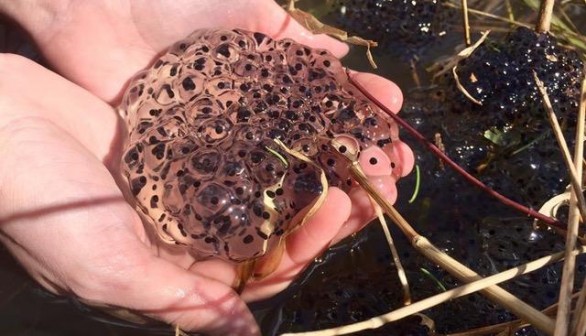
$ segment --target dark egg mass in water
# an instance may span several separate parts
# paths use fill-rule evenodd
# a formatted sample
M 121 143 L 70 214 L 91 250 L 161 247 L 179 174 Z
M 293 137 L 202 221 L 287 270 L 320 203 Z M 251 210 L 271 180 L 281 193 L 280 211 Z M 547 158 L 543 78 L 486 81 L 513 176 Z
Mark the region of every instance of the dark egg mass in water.
M 346 164 L 331 144 L 332 139 L 341 139 L 360 148 L 363 154 L 376 152 L 389 162 L 389 173 L 399 177 L 401 170 L 400 163 L 392 149 L 392 142 L 398 139 L 398 127 L 381 111 L 348 82 L 347 73 L 336 57 L 324 50 L 310 48 L 289 39 L 275 40 L 263 34 L 239 30 L 198 30 L 184 40 L 178 42 L 149 68 L 137 74 L 131 82 L 119 107 L 129 132 L 126 150 L 122 159 L 122 168 L 140 210 L 155 227 L 158 234 L 166 242 L 187 246 L 197 258 L 215 257 L 238 262 L 250 260 L 262 256 L 283 237 L 300 225 L 307 214 L 316 207 L 329 186 L 336 186 L 347 191 L 353 186 Z

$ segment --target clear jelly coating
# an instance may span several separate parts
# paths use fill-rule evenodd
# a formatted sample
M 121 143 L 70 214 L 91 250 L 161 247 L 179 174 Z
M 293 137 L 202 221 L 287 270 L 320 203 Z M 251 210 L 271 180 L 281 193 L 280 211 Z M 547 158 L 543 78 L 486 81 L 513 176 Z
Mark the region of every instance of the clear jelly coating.
M 399 138 L 397 126 L 348 82 L 345 70 L 337 59 L 326 50 L 312 49 L 289 39 L 275 40 L 261 33 L 238 30 L 198 30 L 185 39 L 174 44 L 167 53 L 133 78 L 122 100 L 120 111 L 126 122 L 129 134 L 127 145 L 122 161 L 122 168 L 139 208 L 150 219 L 162 239 L 168 242 L 188 246 L 193 254 L 200 258 L 217 257 L 238 262 L 262 256 L 282 237 L 292 231 L 299 225 L 304 214 L 324 191 L 325 185 L 319 181 L 323 171 L 329 184 L 347 190 L 352 187 L 347 165 L 329 142 L 339 135 L 354 137 L 362 149 L 378 145 L 390 158 L 397 176 L 400 172 L 399 161 L 394 157 L 391 143 Z M 300 153 L 315 164 L 288 152 L 274 140 L 279 139 L 286 148 Z

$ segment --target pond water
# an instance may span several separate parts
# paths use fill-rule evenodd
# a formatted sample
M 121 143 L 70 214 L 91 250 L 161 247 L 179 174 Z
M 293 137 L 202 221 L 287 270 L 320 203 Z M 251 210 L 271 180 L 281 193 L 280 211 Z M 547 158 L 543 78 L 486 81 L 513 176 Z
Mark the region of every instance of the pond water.
M 419 20 L 413 29 L 403 13 L 389 11 L 388 17 L 370 18 L 370 25 L 383 25 L 387 32 L 402 30 L 398 38 L 382 40 L 383 46 L 374 54 L 379 67 L 376 72 L 397 82 L 404 91 L 406 100 L 401 115 L 431 140 L 439 133 L 447 153 L 470 171 L 477 172 L 480 166 L 484 167 L 477 176 L 491 187 L 521 203 L 536 208 L 551 197 L 563 191 L 568 181 L 556 146 L 547 130 L 541 132 L 546 135 L 531 140 L 527 148 L 516 153 L 499 154 L 488 161 L 490 145 L 480 132 L 493 125 L 479 124 L 487 120 L 475 115 L 455 112 L 446 101 L 453 89 L 434 82 L 424 69 L 453 54 L 462 44 L 459 13 L 439 5 L 418 8 Z M 563 249 L 563 239 L 548 231 L 533 231 L 532 220 L 497 202 L 469 184 L 448 168 L 443 168 L 438 160 L 403 131 L 402 138 L 414 147 L 421 176 L 418 197 L 409 202 L 416 183 L 415 173 L 400 182 L 400 196 L 396 207 L 412 225 L 441 249 L 483 275 L 488 275 Z M 315 330 L 364 320 L 400 307 L 402 299 L 400 286 L 386 242 L 378 224 L 374 223 L 361 232 L 337 245 L 316 261 L 298 281 L 282 294 L 270 300 L 251 305 L 266 335 L 277 335 L 282 332 Z M 73 300 L 49 295 L 33 282 L 3 249 L 0 258 L 0 335 L 146 335 L 171 334 L 166 326 L 142 327 L 119 321 L 77 304 Z M 441 333 L 455 332 L 511 320 L 514 316 L 479 295 L 474 294 L 428 310 L 424 313 L 435 321 L 437 331 Z M 393 226 L 392 232 L 410 281 L 414 300 L 419 300 L 461 283 L 417 253 Z M 562 266 L 555 265 L 511 281 L 503 286 L 540 310 L 556 302 Z M 415 317 L 358 335 L 427 335 L 429 330 Z M 6 23 L 1 26 L 3 51 L 16 51 L 35 59 L 36 54 L 17 32 Z M 358 70 L 371 71 L 362 48 L 353 47 L 344 64 Z M 325 18 L 330 22 L 357 30 L 370 31 L 346 17 L 331 13 Z M 586 271 L 586 259 L 579 258 L 577 285 L 581 283 Z M 519 4 L 519 20 L 532 21 L 535 16 Z M 538 335 L 537 331 L 528 328 L 518 331 L 518 335 Z M 413 78 L 412 63 L 418 73 L 421 86 L 417 87 Z M 316 5 L 312 8 L 321 14 L 330 12 Z M 577 8 L 573 15 L 584 15 L 586 10 Z M 500 3 L 492 11 L 501 13 L 504 7 Z M 418 31 L 425 36 L 419 39 L 411 33 Z M 348 9 L 359 1 L 347 1 Z M 489 25 L 485 20 L 476 25 Z M 473 39 L 478 38 L 478 32 L 474 32 Z

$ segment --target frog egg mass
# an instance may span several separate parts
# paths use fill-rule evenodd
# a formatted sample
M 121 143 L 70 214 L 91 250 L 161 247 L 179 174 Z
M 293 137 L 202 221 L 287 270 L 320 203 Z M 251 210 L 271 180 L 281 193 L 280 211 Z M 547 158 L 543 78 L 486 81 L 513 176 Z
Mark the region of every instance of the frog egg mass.
M 328 186 L 336 186 L 346 191 L 354 186 L 347 169 L 347 164 L 332 146 L 330 141 L 342 136 L 355 142 L 362 152 L 361 160 L 379 168 L 389 161 L 387 174 L 400 177 L 400 163 L 392 149 L 392 142 L 398 139 L 398 127 L 351 84 L 341 63 L 328 51 L 309 48 L 290 39 L 275 40 L 261 33 L 238 30 L 199 30 L 173 46 L 149 68 L 137 74 L 131 81 L 120 106 L 129 134 L 122 162 L 122 169 L 138 207 L 164 241 L 185 246 L 198 258 L 216 257 L 236 262 L 248 261 L 263 255 L 283 237 L 297 228 Z

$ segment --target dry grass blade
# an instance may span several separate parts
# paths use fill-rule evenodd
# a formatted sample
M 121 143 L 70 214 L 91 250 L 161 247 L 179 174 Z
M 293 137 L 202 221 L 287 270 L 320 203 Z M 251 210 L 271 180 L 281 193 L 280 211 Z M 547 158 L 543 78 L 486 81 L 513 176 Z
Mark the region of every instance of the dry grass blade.
M 571 324 L 572 331 L 571 335 L 586 335 L 586 279 L 585 279 L 582 287 L 580 295 L 578 301 L 576 305 L 575 312 L 576 312 Z M 581 96 L 578 115 L 578 119 L 583 128 L 584 119 L 586 118 L 586 76 L 582 82 Z M 581 130 L 577 128 L 577 136 L 582 135 L 580 143 L 583 145 L 584 137 L 584 129 L 582 128 Z M 583 157 L 579 157 L 579 162 L 578 159 L 575 155 L 575 161 L 582 163 L 583 161 Z
M 417 62 L 415 58 L 413 58 L 410 60 L 410 64 L 411 74 L 416 87 L 421 87 L 421 82 L 417 69 Z
M 377 328 L 387 323 L 393 322 L 443 303 L 490 287 L 522 275 L 532 272 L 550 264 L 560 261 L 564 256 L 564 252 L 559 252 L 548 256 L 544 257 L 502 272 L 461 286 L 425 299 L 387 313 L 362 322 L 330 329 L 308 332 L 282 334 L 281 336 L 323 336 L 342 335 L 354 332 Z M 573 253 L 586 253 L 586 247 L 581 247 Z
M 493 325 L 481 327 L 461 332 L 456 333 L 452 333 L 444 336 L 471 336 L 494 335 L 514 335 L 515 332 L 522 328 L 530 325 L 524 321 L 518 319 Z M 552 305 L 551 305 L 542 310 L 543 313 L 549 316 L 555 316 L 557 308 L 557 303 Z M 573 300 L 579 296 L 577 292 L 572 295 Z M 564 253 L 563 251 L 558 254 Z M 441 336 L 440 334 L 435 336 Z
M 574 320 L 572 326 L 572 335 L 586 335 L 586 280 L 585 278 L 580 295 L 576 304 Z
M 547 216 L 557 218 L 557 214 L 561 207 L 569 204 L 572 191 L 569 187 L 564 192 L 553 197 L 547 201 L 539 208 L 539 212 Z M 534 225 L 537 225 L 539 221 L 536 218 L 534 221 Z
M 533 28 L 533 27 L 527 24 L 517 21 L 509 19 L 496 15 L 486 12 L 470 8 L 468 8 L 468 12 L 477 15 L 508 23 L 518 26 L 529 28 Z M 453 3 L 447 2 L 442 5 L 449 7 L 459 9 L 461 9 L 461 6 L 454 5 Z
M 356 36 L 349 36 L 347 32 L 332 26 L 323 23 L 311 14 L 296 8 L 295 5 L 295 0 L 289 0 L 287 8 L 288 13 L 298 22 L 304 27 L 315 34 L 326 34 L 339 40 L 347 43 L 367 47 L 366 56 L 371 66 L 375 69 L 378 68 L 371 53 L 370 48 L 378 45 L 376 41 L 369 40 Z
M 474 103 L 478 105 L 482 105 L 482 103 L 471 95 L 460 82 L 459 77 L 456 70 L 457 66 L 454 66 L 452 69 L 453 76 L 456 82 L 456 85 L 459 90 L 463 94 L 470 100 Z
M 467 0 L 461 0 L 463 20 L 464 29 L 465 43 L 468 48 L 471 44 L 470 31 L 469 19 L 468 14 L 468 9 Z
M 542 97 L 544 105 L 555 135 L 560 147 L 565 163 L 570 175 L 570 179 L 573 190 L 573 194 L 576 195 L 578 201 L 578 205 L 582 218 L 586 218 L 586 201 L 581 191 L 582 190 L 581 177 L 580 179 L 574 165 L 566 142 L 554 111 L 550 100 L 542 81 L 538 78 L 536 73 L 534 71 L 534 78 L 538 89 Z
M 505 0 L 505 6 L 507 13 L 508 19 L 514 22 L 515 18 L 512 6 L 511 5 L 510 0 Z
M 469 57 L 474 51 L 477 48 L 484 42 L 490 32 L 491 31 L 485 31 L 477 41 L 472 45 L 466 48 L 461 51 L 455 56 L 450 59 L 446 64 L 442 66 L 442 69 L 438 71 L 434 74 L 434 78 L 441 76 L 451 69 L 454 69 L 460 61 L 464 59 Z M 427 70 L 433 71 L 433 69 L 429 69 Z
M 401 283 L 403 289 L 404 297 L 404 304 L 407 305 L 411 304 L 412 301 L 410 288 L 404 267 L 403 267 L 397 250 L 383 213 L 380 207 L 371 197 L 371 201 L 374 208 L 380 224 L 382 228 L 390 250 L 392 255 L 394 264 L 397 269 L 397 273 Z
M 182 330 L 177 326 L 176 325 L 174 332 L 175 332 L 175 336 L 189 336 L 189 334 L 188 334 Z
M 559 12 L 561 15 L 561 16 L 567 24 L 571 30 L 572 29 L 574 32 L 578 32 L 579 30 L 573 22 L 569 15 L 567 13 L 563 6 L 559 6 Z M 552 19 L 553 21 L 553 16 Z
M 580 211 L 577 204 L 578 202 L 576 195 L 583 195 L 581 183 L 577 190 L 572 186 L 573 191 L 570 198 L 570 208 L 567 233 L 566 238 L 566 256 L 563 268 L 562 278 L 556 323 L 555 336 L 564 336 L 568 335 L 570 313 L 571 309 L 571 296 L 573 291 L 575 272 L 575 258 L 571 252 L 576 247 L 580 216 Z M 581 102 L 576 130 L 576 143 L 574 155 L 574 165 L 577 175 L 576 177 L 578 181 L 582 181 L 582 174 L 583 170 L 582 161 L 584 153 L 584 104 Z M 582 92 L 586 91 L 586 79 L 582 84 Z
M 564 193 L 557 195 L 553 197 L 542 205 L 539 210 L 539 213 L 550 217 L 557 218 L 557 213 L 562 206 L 566 206 L 570 204 L 570 198 L 573 194 L 572 188 L 568 188 Z M 555 231 L 559 235 L 564 236 L 568 233 L 565 229 L 561 229 L 556 227 L 550 226 L 549 228 Z M 538 218 L 533 220 L 534 228 L 539 229 L 544 229 L 544 227 Z M 575 237 L 580 241 L 581 244 L 586 244 L 586 237 L 579 236 Z

